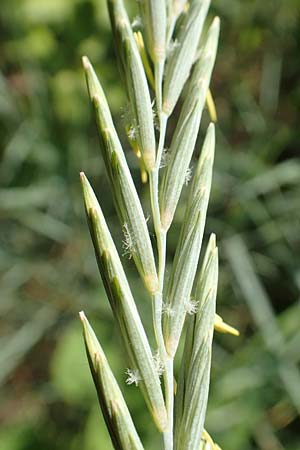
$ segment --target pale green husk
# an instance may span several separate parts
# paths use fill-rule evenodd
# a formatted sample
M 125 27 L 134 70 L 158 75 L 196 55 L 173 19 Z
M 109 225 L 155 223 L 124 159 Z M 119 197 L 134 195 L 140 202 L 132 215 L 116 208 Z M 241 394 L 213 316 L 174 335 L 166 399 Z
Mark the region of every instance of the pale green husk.
M 168 116 L 171 114 L 177 102 L 195 59 L 197 48 L 210 2 L 210 0 L 191 0 L 189 10 L 181 27 L 180 32 L 177 38 L 177 42 L 174 50 L 171 54 L 167 63 L 165 76 L 165 80 L 163 94 L 163 111 Z
M 163 229 L 168 230 L 172 222 L 177 205 L 185 179 L 184 176 L 189 167 L 197 137 L 212 70 L 216 54 L 219 31 L 219 20 L 215 19 L 208 32 L 206 41 L 203 45 L 199 59 L 195 66 L 188 88 L 186 96 L 170 147 L 170 160 L 163 177 L 161 189 L 161 218 Z
M 127 91 L 130 107 L 132 111 L 134 119 L 133 125 L 135 128 L 140 149 L 145 165 L 148 170 L 152 169 L 155 163 L 155 150 L 156 148 L 154 130 L 153 115 L 149 90 L 146 75 L 144 71 L 142 62 L 124 5 L 122 0 L 108 0 L 108 7 L 118 56 L 122 70 L 127 86 Z
M 164 328 L 166 347 L 169 354 L 174 357 L 177 349 L 183 326 L 187 309 L 189 306 L 190 297 L 199 259 L 205 223 L 212 178 L 212 168 L 214 157 L 215 137 L 214 126 L 212 123 L 208 129 L 206 137 L 191 187 L 182 228 L 177 246 L 171 274 L 168 285 L 166 300 L 171 313 L 165 315 Z
M 143 450 L 143 446 L 140 440 L 123 396 L 116 380 L 111 370 L 107 360 L 93 330 L 83 312 L 81 312 L 80 317 L 83 328 L 83 333 L 87 355 L 91 371 L 97 391 L 100 407 L 115 448 L 119 450 L 127 449 L 136 450 Z
M 209 242 L 202 265 L 194 296 L 198 303 L 198 309 L 197 314 L 189 318 L 184 350 L 181 364 L 176 402 L 175 413 L 176 422 L 175 429 L 175 450 L 186 449 L 191 450 L 199 448 L 203 429 L 207 404 L 211 358 L 211 343 L 213 334 L 215 313 L 215 308 L 218 278 L 218 253 L 215 241 L 215 236 L 212 235 Z

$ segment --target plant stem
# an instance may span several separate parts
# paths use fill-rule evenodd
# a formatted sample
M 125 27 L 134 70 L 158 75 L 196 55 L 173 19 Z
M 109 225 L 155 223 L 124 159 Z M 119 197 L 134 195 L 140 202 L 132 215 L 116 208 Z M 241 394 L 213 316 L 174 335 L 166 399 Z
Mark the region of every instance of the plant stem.
M 159 207 L 158 198 L 158 171 L 156 168 L 149 173 L 150 191 L 151 202 L 153 217 L 155 231 L 157 239 L 158 257 L 158 268 L 159 290 L 153 297 L 153 323 L 156 340 L 158 347 L 160 358 L 164 361 L 166 357 L 166 353 L 163 335 L 162 332 L 162 305 L 163 285 L 165 268 L 166 246 L 166 233 L 161 232 Z
M 160 117 L 162 105 L 162 81 L 163 77 L 164 61 L 160 61 L 155 64 L 154 73 L 155 71 L 155 85 L 156 99 L 156 103 L 158 114 Z
M 158 181 L 158 170 L 156 169 L 150 173 L 149 179 L 150 181 L 150 187 L 151 199 L 155 230 L 157 238 L 158 256 L 158 267 L 159 291 L 154 295 L 153 310 L 153 322 L 156 340 L 158 347 L 160 357 L 164 365 L 164 374 L 165 398 L 168 417 L 168 427 L 163 436 L 164 444 L 164 450 L 173 450 L 173 419 L 174 397 L 174 389 L 173 360 L 166 352 L 162 329 L 162 300 L 164 281 L 166 254 L 166 232 L 161 228 L 160 223 L 159 211 L 157 183 Z
M 174 399 L 174 385 L 173 362 L 173 358 L 169 356 L 166 357 L 165 364 L 164 378 L 165 384 L 166 407 L 168 415 L 168 427 L 167 431 L 163 434 L 164 444 L 164 450 L 173 450 L 173 421 Z
M 166 131 L 168 116 L 162 112 L 159 112 L 160 116 L 160 134 L 158 147 L 155 167 L 157 171 L 157 181 L 158 179 L 158 172 L 160 167 L 162 155 L 164 147 L 166 132 Z M 157 182 L 157 196 L 158 194 L 158 180 Z
M 164 446 L 164 450 L 173 450 L 173 420 L 174 398 L 174 389 L 173 360 L 166 352 L 162 329 L 162 317 L 163 295 L 164 281 L 166 258 L 166 232 L 161 226 L 158 192 L 159 170 L 165 139 L 167 120 L 167 116 L 160 112 L 160 135 L 155 168 L 149 173 L 150 193 L 152 211 L 155 233 L 156 233 L 158 254 L 158 267 L 159 291 L 153 296 L 153 323 L 155 335 L 160 357 L 164 365 L 164 374 L 165 398 L 168 417 L 168 427 L 163 436 Z
M 153 297 L 153 326 L 160 356 L 163 362 L 166 360 L 166 353 L 162 330 L 162 306 L 163 302 L 162 298 L 163 294 L 164 277 L 166 256 L 166 234 L 161 226 L 158 193 L 159 164 L 156 163 L 155 168 L 149 173 L 150 195 L 153 218 L 155 232 L 157 240 L 158 258 L 158 268 L 159 290 Z M 164 132 L 160 134 L 160 137 L 158 153 L 163 154 L 159 147 L 163 147 L 165 131 L 166 127 L 164 127 Z
M 160 292 L 159 292 L 154 295 L 153 300 L 153 324 L 156 341 L 158 347 L 159 355 L 161 360 L 164 361 L 165 357 L 165 352 L 166 354 L 165 348 L 161 322 L 162 312 L 162 296 Z

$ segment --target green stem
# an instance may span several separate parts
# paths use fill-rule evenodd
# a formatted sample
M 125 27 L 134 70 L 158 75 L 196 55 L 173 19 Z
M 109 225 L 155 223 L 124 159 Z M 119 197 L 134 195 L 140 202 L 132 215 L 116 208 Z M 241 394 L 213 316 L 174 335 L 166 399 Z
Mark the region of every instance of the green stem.
M 159 204 L 158 199 L 158 171 L 155 167 L 149 174 L 150 194 L 153 218 L 155 232 L 157 237 L 158 257 L 158 265 L 159 291 L 153 295 L 153 322 L 154 330 L 159 352 L 161 358 L 164 361 L 166 353 L 162 330 L 162 300 L 163 286 L 165 259 L 166 235 L 161 233 Z
M 158 172 L 160 167 L 162 155 L 164 147 L 166 132 L 168 116 L 162 112 L 160 115 L 160 132 L 158 148 L 157 152 L 156 161 L 155 167 L 157 171 L 157 181 L 158 179 Z M 157 196 L 158 194 L 158 180 L 157 182 Z
M 168 356 L 165 361 L 164 381 L 165 383 L 166 407 L 168 415 L 168 428 L 166 432 L 165 431 L 163 437 L 164 441 L 164 450 L 173 450 L 173 431 L 174 397 L 174 385 L 173 362 L 173 358 Z
M 174 399 L 174 387 L 173 360 L 166 352 L 162 328 L 162 318 L 163 296 L 164 281 L 166 260 L 166 231 L 161 227 L 161 223 L 159 203 L 159 192 L 158 188 L 159 180 L 159 170 L 165 141 L 167 122 L 168 118 L 162 111 L 162 87 L 163 63 L 158 63 L 155 67 L 155 86 L 158 112 L 160 121 L 160 133 L 158 146 L 155 166 L 149 173 L 150 196 L 154 227 L 157 241 L 158 259 L 158 268 L 159 290 L 153 297 L 153 321 L 154 331 L 160 357 L 164 365 L 164 374 L 165 399 L 168 418 L 168 429 L 163 433 L 164 450 L 173 450 L 173 421 Z
M 158 169 L 156 166 L 154 169 L 149 172 L 150 195 L 151 205 L 152 210 L 154 227 L 157 239 L 158 250 L 158 254 L 160 258 L 161 251 L 160 253 L 161 242 L 162 244 L 161 238 L 160 211 L 159 207 L 158 192 Z
M 166 359 L 166 353 L 163 335 L 162 330 L 162 297 L 161 292 L 159 292 L 154 295 L 153 300 L 153 324 L 156 341 L 158 348 L 160 358 L 162 362 Z
M 168 417 L 168 427 L 163 436 L 164 444 L 164 450 L 173 450 L 173 420 L 174 400 L 173 359 L 168 356 L 166 351 L 162 329 L 162 307 L 163 303 L 162 298 L 163 293 L 166 257 L 166 232 L 162 229 L 160 219 L 160 214 L 158 196 L 158 166 L 149 173 L 150 190 L 150 194 L 153 217 L 154 226 L 157 239 L 158 257 L 158 266 L 159 292 L 156 293 L 153 298 L 153 323 L 155 335 L 160 357 L 164 365 L 164 381 L 166 406 Z
M 154 69 L 155 77 L 155 87 L 156 99 L 157 109 L 159 117 L 160 117 L 162 108 L 162 85 L 163 75 L 164 65 L 164 61 L 158 61 L 155 65 Z
M 154 169 L 149 175 L 151 201 L 153 214 L 154 226 L 157 238 L 158 256 L 158 267 L 159 291 L 154 295 L 153 310 L 153 323 L 155 335 L 160 357 L 164 365 L 164 381 L 166 406 L 168 417 L 168 427 L 163 436 L 164 444 L 164 450 L 173 450 L 173 421 L 174 399 L 173 360 L 166 352 L 162 328 L 162 299 L 164 280 L 166 257 L 166 232 L 161 228 L 160 219 L 158 197 L 158 170 Z

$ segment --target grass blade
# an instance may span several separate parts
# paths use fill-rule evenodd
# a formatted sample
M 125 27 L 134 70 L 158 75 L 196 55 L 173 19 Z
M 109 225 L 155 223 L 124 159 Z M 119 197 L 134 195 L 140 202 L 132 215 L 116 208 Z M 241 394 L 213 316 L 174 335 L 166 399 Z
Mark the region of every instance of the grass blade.
M 248 305 L 254 320 L 260 332 L 266 347 L 276 358 L 278 363 L 277 366 L 279 376 L 285 389 L 297 411 L 300 412 L 300 394 L 299 390 L 300 378 L 299 368 L 293 361 L 289 361 L 285 356 L 285 349 L 286 345 L 284 337 L 278 325 L 268 296 L 256 273 L 251 257 L 241 236 L 236 235 L 226 241 L 225 249 L 231 268 L 243 295 Z

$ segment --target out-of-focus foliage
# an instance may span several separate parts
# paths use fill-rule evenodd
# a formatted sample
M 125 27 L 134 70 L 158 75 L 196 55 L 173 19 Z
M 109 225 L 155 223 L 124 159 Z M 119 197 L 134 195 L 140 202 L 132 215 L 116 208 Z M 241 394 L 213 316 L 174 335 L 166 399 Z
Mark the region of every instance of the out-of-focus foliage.
M 110 362 L 121 383 L 126 367 L 121 354 L 104 292 L 97 274 L 84 216 L 78 176 L 81 169 L 89 173 L 116 237 L 122 237 L 110 199 L 79 58 L 86 53 L 95 65 L 122 133 L 121 108 L 126 108 L 126 102 L 116 67 L 107 14 L 105 0 L 2 0 L 0 11 L 0 140 L 1 144 L 0 189 L 1 239 L 0 258 L 1 282 L 1 330 L 0 345 L 1 419 L 0 444 L 4 450 L 50 449 L 110 449 L 111 445 L 97 409 L 96 399 L 85 358 L 77 312 L 84 307 L 94 312 L 94 322 Z M 223 449 L 295 450 L 299 448 L 300 376 L 299 366 L 300 210 L 299 106 L 300 102 L 299 72 L 300 8 L 298 0 L 212 0 L 212 12 L 221 16 L 222 26 L 220 44 L 212 88 L 219 119 L 213 192 L 206 233 L 217 232 L 221 260 L 218 302 L 218 313 L 241 330 L 241 337 L 217 336 L 214 351 L 214 365 L 207 428 Z M 125 394 L 147 448 L 155 450 L 158 444 L 153 442 L 147 414 L 136 390 L 128 386 Z M 137 283 L 134 267 L 128 262 L 128 271 L 144 318 L 149 314 L 143 287 Z M 129 151 L 128 156 L 139 190 L 144 192 L 147 212 L 147 191 L 140 185 L 137 163 Z M 170 242 L 175 244 L 183 211 L 179 206 L 175 225 L 170 232 Z

